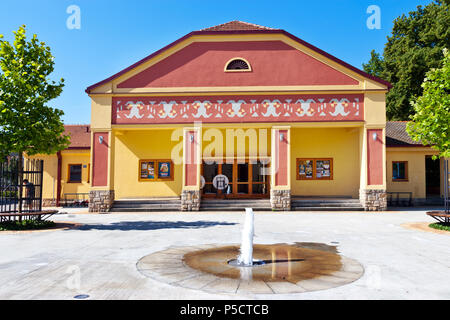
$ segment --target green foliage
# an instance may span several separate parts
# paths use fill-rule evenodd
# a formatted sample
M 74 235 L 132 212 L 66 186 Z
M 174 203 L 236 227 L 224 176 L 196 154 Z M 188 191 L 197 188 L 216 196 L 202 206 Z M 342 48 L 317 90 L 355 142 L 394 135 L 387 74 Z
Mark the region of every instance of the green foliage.
M 407 124 L 407 131 L 413 140 L 422 142 L 422 144 L 429 145 L 440 152 L 439 157 L 450 157 L 450 100 L 449 96 L 450 90 L 450 57 L 447 49 L 445 49 L 441 68 L 437 69 L 433 69 L 426 74 L 426 77 L 422 85 L 423 90 L 423 94 L 419 97 L 411 102 L 415 112 L 411 117 L 412 121 Z
M 372 51 L 370 60 L 364 70 L 369 73 L 390 82 L 393 86 L 386 98 L 387 119 L 392 120 L 406 120 L 414 113 L 410 102 L 413 97 L 421 95 L 423 90 L 421 86 L 427 71 L 438 66 L 443 56 L 441 51 L 445 48 L 450 48 L 450 26 L 449 1 L 435 0 L 426 6 L 418 6 L 416 11 L 411 12 L 407 15 L 403 15 L 394 20 L 394 25 L 384 49 L 383 56 L 377 58 L 376 53 Z
M 32 155 L 40 153 L 45 154 L 52 154 L 67 147 L 69 143 L 69 137 L 64 135 L 64 126 L 61 120 L 64 111 L 46 106 L 49 101 L 59 96 L 62 91 L 64 80 L 62 79 L 57 83 L 49 79 L 50 74 L 54 71 L 54 59 L 48 46 L 38 40 L 35 34 L 31 40 L 27 41 L 25 26 L 21 26 L 15 33 L 15 39 L 13 43 L 3 40 L 0 34 L 0 158 L 12 152 L 25 153 Z
M 31 230 L 46 229 L 54 227 L 56 225 L 55 222 L 51 221 L 43 220 L 24 220 L 20 221 L 11 221 L 1 222 L 0 225 L 0 231 L 12 231 L 27 230 Z
M 440 223 L 433 223 L 428 226 L 431 228 L 437 229 L 439 230 L 450 231 L 450 224 Z
M 378 77 L 382 77 L 382 73 L 384 69 L 384 62 L 383 57 L 381 57 L 375 50 L 371 50 L 371 58 L 367 64 L 363 64 L 363 70 L 368 73 L 374 76 Z

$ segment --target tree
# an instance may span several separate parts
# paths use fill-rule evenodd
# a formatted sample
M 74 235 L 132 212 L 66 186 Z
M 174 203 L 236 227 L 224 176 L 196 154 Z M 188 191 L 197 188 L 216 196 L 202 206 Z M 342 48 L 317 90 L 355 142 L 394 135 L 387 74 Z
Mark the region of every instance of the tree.
M 407 120 L 413 113 L 413 109 L 410 103 L 411 98 L 421 95 L 423 90 L 421 85 L 427 71 L 438 66 L 443 57 L 442 52 L 443 48 L 450 48 L 450 27 L 449 0 L 434 0 L 425 7 L 418 6 L 416 11 L 410 12 L 408 16 L 403 15 L 394 20 L 394 25 L 392 31 L 384 48 L 383 57 L 377 57 L 376 53 L 372 50 L 370 63 L 363 65 L 367 72 L 390 82 L 393 86 L 386 98 L 387 119 L 392 120 Z
M 382 77 L 382 73 L 384 70 L 384 61 L 382 56 L 374 50 L 372 50 L 371 53 L 371 58 L 367 64 L 363 64 L 363 70 L 368 73 L 374 76 L 378 77 Z
M 440 152 L 438 157 L 450 157 L 450 61 L 450 57 L 447 49 L 443 49 L 444 57 L 442 63 L 442 67 L 438 69 L 433 69 L 428 72 L 422 86 L 423 90 L 423 94 L 419 97 L 411 102 L 415 112 L 415 114 L 411 117 L 412 121 L 407 124 L 407 131 L 414 141 L 418 141 L 425 145 L 429 145 Z M 435 155 L 434 159 L 438 158 Z
M 48 46 L 38 40 L 35 34 L 31 40 L 27 42 L 25 26 L 21 26 L 18 30 L 14 32 L 15 38 L 13 44 L 3 40 L 3 35 L 0 35 L 0 157 L 4 159 L 5 155 L 15 152 L 21 156 L 24 152 L 29 155 L 42 154 L 52 154 L 67 147 L 69 143 L 69 137 L 64 134 L 64 127 L 61 117 L 64 111 L 47 106 L 48 102 L 61 94 L 64 83 L 63 78 L 57 83 L 49 79 L 50 74 L 54 71 L 54 59 Z

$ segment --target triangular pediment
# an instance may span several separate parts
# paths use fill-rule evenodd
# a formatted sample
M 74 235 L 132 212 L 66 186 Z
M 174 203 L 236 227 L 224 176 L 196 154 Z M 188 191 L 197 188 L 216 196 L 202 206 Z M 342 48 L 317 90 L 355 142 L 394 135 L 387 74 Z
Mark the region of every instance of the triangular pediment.
M 243 88 L 247 91 L 270 90 L 340 90 L 389 89 L 389 83 L 371 76 L 322 51 L 282 30 L 281 30 L 236 21 L 191 33 L 113 76 L 87 89 L 88 93 L 112 92 L 140 92 L 215 91 L 236 91 Z M 249 71 L 237 72 L 227 72 L 226 64 L 234 58 L 244 59 L 250 66 Z
M 359 81 L 295 48 L 281 41 L 227 41 L 225 42 L 195 42 L 133 76 L 118 84 L 116 88 L 188 87 L 267 86 L 359 85 Z M 235 73 L 226 72 L 225 66 L 232 58 L 243 58 L 251 65 L 251 71 Z

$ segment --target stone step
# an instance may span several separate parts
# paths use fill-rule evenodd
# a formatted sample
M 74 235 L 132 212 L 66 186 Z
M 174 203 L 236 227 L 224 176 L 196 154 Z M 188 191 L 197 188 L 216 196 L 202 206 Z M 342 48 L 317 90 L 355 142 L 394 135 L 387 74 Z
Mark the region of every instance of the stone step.
M 291 211 L 364 211 L 364 209 L 361 205 L 360 207 L 291 207 Z
M 361 205 L 358 201 L 358 203 L 309 203 L 311 202 L 305 203 L 292 202 L 291 205 L 291 207 L 361 207 Z
M 168 211 L 172 211 L 179 212 L 181 208 L 178 206 L 170 207 L 172 206 L 165 206 L 167 207 L 159 208 L 152 207 L 142 208 L 131 207 L 127 208 L 114 208 L 116 207 L 111 208 L 110 212 L 153 212 Z
M 360 203 L 360 200 L 358 199 L 291 199 L 291 202 L 294 203 L 318 203 Z
M 114 201 L 114 205 L 147 205 L 160 204 L 177 203 L 177 204 L 181 203 L 181 200 L 177 199 L 171 200 L 173 199 L 169 200 L 118 200 Z
M 240 211 L 244 212 L 247 207 L 232 206 L 220 207 L 205 207 L 201 206 L 200 209 L 202 211 Z M 258 211 L 270 211 L 272 210 L 271 207 L 252 207 L 253 210 Z
M 113 207 L 120 208 L 134 207 L 138 208 L 143 207 L 155 207 L 174 206 L 180 206 L 181 204 L 181 202 L 179 201 L 177 202 L 155 203 L 119 203 L 115 202 L 113 206 Z

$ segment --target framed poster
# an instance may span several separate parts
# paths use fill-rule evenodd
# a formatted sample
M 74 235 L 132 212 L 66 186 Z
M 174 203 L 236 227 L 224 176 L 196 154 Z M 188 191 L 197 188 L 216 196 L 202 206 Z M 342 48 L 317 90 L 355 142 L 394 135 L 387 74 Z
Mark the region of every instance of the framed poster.
M 155 166 L 155 161 L 141 161 L 140 164 L 140 179 L 143 180 L 154 180 L 155 178 L 155 174 L 154 170 Z
M 331 180 L 332 178 L 332 159 L 317 159 L 316 161 L 315 159 L 316 167 L 316 179 L 327 180 Z
M 313 167 L 314 169 L 313 163 L 314 163 L 313 159 L 297 159 L 297 180 L 308 180 L 313 179 Z
M 171 179 L 172 166 L 172 162 L 170 161 L 158 161 L 158 179 Z

